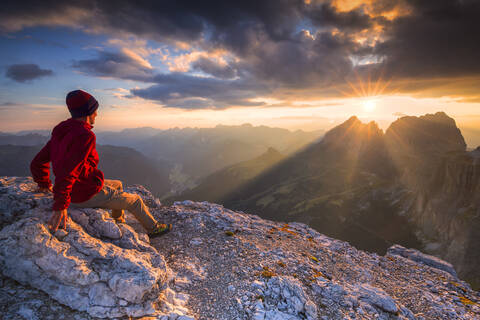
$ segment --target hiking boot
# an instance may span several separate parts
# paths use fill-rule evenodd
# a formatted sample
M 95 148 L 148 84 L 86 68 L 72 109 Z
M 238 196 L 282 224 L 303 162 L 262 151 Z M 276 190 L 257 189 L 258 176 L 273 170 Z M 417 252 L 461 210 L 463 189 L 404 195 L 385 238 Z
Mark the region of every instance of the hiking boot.
M 117 224 L 124 223 L 126 223 L 125 219 L 125 215 L 124 210 L 112 209 L 111 213 L 111 217 L 114 219 Z
M 157 223 L 156 227 L 153 231 L 148 234 L 149 238 L 155 238 L 163 235 L 169 232 L 172 228 L 172 224 L 163 224 Z

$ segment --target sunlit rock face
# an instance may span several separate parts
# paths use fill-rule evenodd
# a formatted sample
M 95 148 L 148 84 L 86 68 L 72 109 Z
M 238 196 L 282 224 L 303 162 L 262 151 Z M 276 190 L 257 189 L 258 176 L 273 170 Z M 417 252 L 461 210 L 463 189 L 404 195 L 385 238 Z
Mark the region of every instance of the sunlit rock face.
M 104 210 L 96 209 L 69 210 L 70 218 L 66 230 L 53 236 L 46 230 L 46 219 L 50 216 L 51 196 L 34 193 L 35 185 L 30 178 L 0 177 L 0 229 L 0 308 L 3 319 L 94 319 L 149 315 L 162 320 L 224 319 L 303 320 L 358 318 L 371 319 L 424 319 L 474 319 L 480 317 L 479 296 L 469 285 L 458 278 L 452 266 L 444 261 L 414 250 L 394 245 L 384 257 L 358 250 L 349 244 L 326 236 L 301 223 L 283 223 L 264 220 L 255 215 L 230 210 L 220 205 L 206 202 L 182 201 L 165 208 L 144 188 L 137 186 L 126 189 L 140 194 L 157 218 L 173 223 L 174 229 L 166 235 L 149 242 L 144 233 L 138 231 L 138 223 L 127 216 L 127 224 L 115 225 Z

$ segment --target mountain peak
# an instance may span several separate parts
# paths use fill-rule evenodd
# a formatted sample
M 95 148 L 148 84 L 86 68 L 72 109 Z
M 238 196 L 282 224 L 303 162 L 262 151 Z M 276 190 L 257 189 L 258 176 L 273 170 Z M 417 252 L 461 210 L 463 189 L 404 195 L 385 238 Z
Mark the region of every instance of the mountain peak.
M 449 116 L 444 112 L 440 111 L 433 114 L 427 114 L 420 116 L 404 116 L 399 118 L 394 122 L 391 124 L 398 122 L 410 122 L 418 120 L 434 123 L 437 123 L 445 125 L 452 126 L 456 127 L 456 123 L 454 119 Z
M 328 131 L 325 135 L 322 141 L 323 145 L 333 144 L 338 145 L 345 144 L 343 145 L 351 144 L 355 144 L 362 140 L 370 140 L 374 138 L 378 138 L 383 136 L 383 132 L 375 121 L 372 121 L 366 124 L 360 121 L 356 116 L 353 116 L 341 124 Z
M 280 154 L 280 152 L 273 147 L 269 147 L 266 152 L 266 154 Z
M 361 123 L 361 122 L 356 115 L 351 116 L 348 120 L 347 120 L 343 123 Z
M 466 151 L 466 143 L 459 129 L 456 125 L 455 120 L 443 112 L 438 112 L 434 114 L 427 114 L 419 117 L 411 116 L 402 117 L 393 122 L 387 130 L 386 135 L 387 139 L 395 144 L 398 152 L 407 154 L 414 152 L 441 154 L 451 151 Z
M 438 112 L 434 113 L 436 114 L 427 114 L 419 117 L 422 119 L 426 119 L 425 120 L 443 123 L 451 125 L 456 125 L 454 119 L 448 116 L 445 112 L 442 111 Z

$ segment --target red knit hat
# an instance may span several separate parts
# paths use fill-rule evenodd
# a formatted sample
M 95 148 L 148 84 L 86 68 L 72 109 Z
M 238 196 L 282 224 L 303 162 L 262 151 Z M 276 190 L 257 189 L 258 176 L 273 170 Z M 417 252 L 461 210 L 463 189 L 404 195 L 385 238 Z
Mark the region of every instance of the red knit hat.
M 81 90 L 75 90 L 68 93 L 66 99 L 66 103 L 71 114 L 73 118 L 85 117 L 94 113 L 97 109 L 99 105 L 97 101 L 93 96 L 86 92 Z

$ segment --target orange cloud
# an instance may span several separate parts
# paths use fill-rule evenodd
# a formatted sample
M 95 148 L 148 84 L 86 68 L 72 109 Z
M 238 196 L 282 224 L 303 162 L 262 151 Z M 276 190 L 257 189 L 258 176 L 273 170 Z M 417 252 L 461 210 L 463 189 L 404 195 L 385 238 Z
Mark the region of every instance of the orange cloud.
M 393 20 L 399 17 L 405 16 L 411 14 L 411 9 L 407 3 L 403 0 L 394 1 L 394 3 L 382 1 L 383 0 L 333 0 L 332 5 L 337 11 L 342 12 L 348 12 L 353 10 L 360 9 L 366 14 L 373 18 L 376 17 L 383 17 L 389 20 Z
M 135 61 L 140 65 L 146 68 L 151 69 L 153 68 L 149 62 L 138 54 L 132 50 L 127 48 L 122 48 L 122 53 L 123 53 L 130 58 Z
M 186 72 L 190 70 L 190 65 L 194 62 L 201 58 L 206 58 L 212 60 L 216 62 L 220 65 L 227 65 L 226 59 L 234 59 L 228 51 L 221 49 L 209 51 L 198 51 L 192 50 L 191 52 L 177 56 L 166 56 L 166 63 L 169 67 L 169 71 L 174 72 Z

